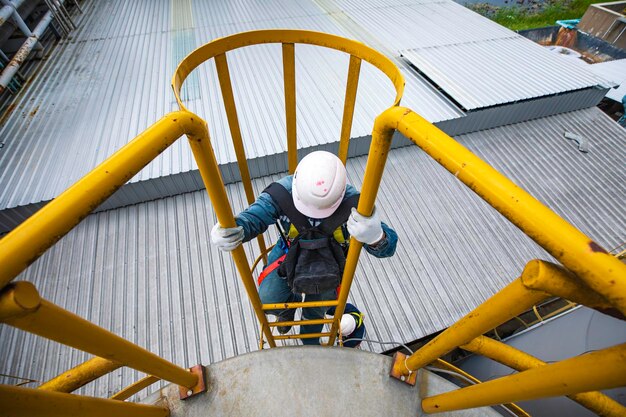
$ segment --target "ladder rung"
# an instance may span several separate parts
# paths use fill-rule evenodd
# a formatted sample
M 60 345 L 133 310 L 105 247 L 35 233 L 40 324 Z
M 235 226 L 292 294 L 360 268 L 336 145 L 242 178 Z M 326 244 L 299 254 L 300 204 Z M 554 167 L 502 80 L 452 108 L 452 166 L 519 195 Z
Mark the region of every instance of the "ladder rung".
M 280 335 L 274 336 L 274 339 L 278 340 L 291 339 L 299 339 L 312 338 L 316 338 L 328 336 L 330 335 L 330 332 L 325 332 L 323 333 L 314 333 L 304 334 L 284 335 Z
M 330 307 L 339 305 L 337 300 L 331 300 L 329 301 L 324 301 L 302 302 L 283 303 L 269 304 L 263 304 L 262 307 L 263 310 L 285 309 L 294 308 L 298 308 L 302 307 L 306 308 L 311 307 Z
M 305 325 L 328 324 L 332 323 L 334 319 L 315 319 L 311 320 L 290 321 L 272 322 L 268 323 L 270 327 L 283 326 Z

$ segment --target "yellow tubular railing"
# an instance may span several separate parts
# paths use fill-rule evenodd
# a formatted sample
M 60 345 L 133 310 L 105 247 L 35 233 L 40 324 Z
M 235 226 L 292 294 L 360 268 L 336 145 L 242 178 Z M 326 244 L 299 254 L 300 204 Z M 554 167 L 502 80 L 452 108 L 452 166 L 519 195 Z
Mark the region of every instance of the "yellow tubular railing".
M 541 367 L 546 365 L 546 363 L 526 353 L 504 343 L 482 336 L 480 336 L 465 345 L 460 346 L 462 349 L 482 355 L 518 371 Z M 615 417 L 626 416 L 626 408 L 611 398 L 599 392 L 586 392 L 582 393 L 568 395 L 568 397 L 597 414 L 606 417 Z
M 523 275 L 467 315 L 406 359 L 400 356 L 394 363 L 390 374 L 403 380 L 413 372 L 502 323 L 518 315 L 543 300 L 556 294 L 578 302 L 602 309 L 613 307 L 622 313 L 626 313 L 626 266 L 593 241 L 440 130 L 409 109 L 396 107 L 386 111 L 376 119 L 363 184 L 363 190 L 358 209 L 366 216 L 371 213 L 393 134 L 397 130 L 416 144 L 561 262 L 569 271 L 555 265 L 539 261 L 530 262 Z M 422 404 L 425 412 L 440 412 L 559 395 L 566 395 L 626 385 L 625 344 L 588 355 L 537 368 L 529 369 L 516 375 L 424 399 Z M 346 269 L 355 269 L 356 259 L 349 254 Z M 593 360 L 601 361 L 606 366 L 592 366 Z M 551 384 L 550 380 L 558 381 L 559 386 Z
M 14 415 L 27 415 L 41 406 L 31 402 L 45 401 L 45 407 L 60 403 L 69 410 L 79 408 L 84 410 L 99 409 L 93 415 L 109 415 L 122 412 L 140 415 L 167 415 L 168 411 L 160 407 L 150 407 L 133 404 L 123 405 L 105 405 L 108 400 L 62 395 L 59 391 L 72 391 L 94 379 L 105 374 L 122 365 L 131 367 L 180 385 L 196 394 L 202 385 L 197 374 L 177 366 L 41 298 L 32 284 L 23 281 L 8 285 L 12 280 L 105 200 L 182 135 L 187 135 L 203 179 L 212 174 L 208 163 L 213 156 L 205 121 L 187 110 L 168 114 L 130 142 L 7 235 L 0 240 L 0 312 L 0 321 L 22 329 L 91 353 L 100 357 L 87 362 L 42 385 L 39 390 L 27 390 L 13 397 L 13 388 L 2 386 L 0 396 L 8 395 L 14 399 L 13 403 L 25 403 L 18 406 L 21 411 Z M 265 320 L 264 314 L 258 320 Z
M 147 417 L 166 417 L 171 414 L 165 406 L 155 406 L 105 399 L 28 388 L 0 385 L 0 399 L 3 415 L 18 416 L 39 416 L 56 417 L 79 416 L 101 417 L 120 416 Z
M 601 247 L 433 125 L 406 108 L 398 107 L 404 88 L 404 78 L 390 59 L 358 42 L 323 33 L 292 30 L 270 30 L 243 33 L 216 40 L 193 51 L 179 65 L 171 82 L 180 110 L 165 116 L 0 240 L 0 321 L 99 356 L 34 389 L 0 385 L 0 405 L 11 415 L 70 415 L 78 412 L 95 416 L 123 414 L 152 417 L 169 415 L 167 408 L 65 394 L 122 365 L 145 372 L 148 376 L 112 396 L 124 400 L 159 379 L 174 382 L 196 394 L 204 386 L 198 369 L 185 370 L 41 298 L 31 283 L 11 281 L 100 204 L 181 136 L 186 134 L 219 223 L 224 227 L 237 226 L 204 121 L 184 107 L 179 92 L 186 77 L 202 63 L 214 57 L 234 147 L 248 203 L 255 201 L 225 53 L 249 45 L 272 43 L 282 44 L 288 165 L 290 173 L 297 165 L 295 57 L 296 44 L 302 43 L 336 49 L 350 55 L 338 157 L 346 163 L 362 60 L 381 70 L 391 81 L 396 91 L 395 101 L 375 121 L 358 210 L 362 215 L 371 216 L 394 131 L 399 130 L 556 258 L 565 268 L 542 261 L 531 261 L 517 279 L 409 357 L 395 362 L 391 374 L 401 379 L 457 347 L 473 350 L 519 369 L 520 373 L 424 399 L 422 405 L 425 412 L 438 412 L 567 394 L 591 409 L 612 416 L 624 413 L 602 394 L 586 392 L 626 385 L 626 344 L 550 364 L 482 338 L 482 334 L 554 295 L 601 310 L 615 309 L 626 316 L 626 266 Z M 335 343 L 362 246 L 357 240 L 351 239 L 338 300 L 262 305 L 243 246 L 232 251 L 233 259 L 261 327 L 260 349 L 265 338 L 271 348 L 277 340 L 328 336 L 328 345 Z M 293 322 L 287 324 L 331 324 L 330 331 L 303 335 L 274 336 L 271 331 L 277 324 L 266 321 L 265 309 L 335 306 L 335 318 Z M 262 259 L 266 246 L 262 236 L 258 239 Z
M 105 375 L 121 367 L 121 364 L 110 360 L 98 357 L 94 357 L 83 363 L 44 383 L 37 388 L 42 390 L 46 390 L 59 392 L 70 393 L 100 377 Z
M 388 76 L 397 93 L 391 107 L 399 105 L 404 87 L 403 76 L 393 62 L 378 52 L 358 42 L 336 36 L 318 32 L 294 30 L 262 30 L 242 33 L 215 40 L 191 52 L 178 66 L 172 80 L 172 87 L 181 111 L 186 109 L 180 97 L 180 91 L 187 76 L 202 63 L 214 57 L 236 155 L 248 201 L 252 203 L 253 197 L 250 177 L 236 111 L 226 55 L 229 51 L 252 45 L 276 43 L 282 45 L 282 60 L 284 87 L 288 171 L 293 174 L 298 163 L 296 105 L 296 75 L 295 56 L 297 44 L 316 45 L 344 52 L 350 55 L 340 138 L 339 157 L 345 164 L 348 152 L 350 134 L 357 94 L 359 74 L 362 60 L 368 62 Z M 299 335 L 273 336 L 270 329 L 276 325 L 267 325 L 263 311 L 277 305 L 283 308 L 326 306 L 336 306 L 328 344 L 333 345 L 345 307 L 361 245 L 352 240 L 348 258 L 353 260 L 353 266 L 345 269 L 338 301 L 327 304 L 315 302 L 258 305 L 258 292 L 247 260 L 241 246 L 232 252 L 234 261 L 258 317 L 264 316 L 260 327 L 270 346 L 275 347 L 275 340 L 308 337 Z M 223 182 L 216 164 L 210 168 L 216 173 L 205 181 L 219 223 L 224 227 L 235 227 L 234 215 L 225 195 Z M 297 323 L 301 325 L 318 323 L 317 321 L 302 320 Z M 265 246 L 261 236 L 258 241 L 262 252 Z
M 221 54 L 215 57 L 216 68 L 219 82 L 226 109 L 227 118 L 236 154 L 236 156 L 244 189 L 248 204 L 252 204 L 255 198 L 248 165 L 244 151 L 243 141 L 238 118 L 227 59 L 225 54 Z M 264 262 L 267 262 L 266 250 L 266 246 L 263 235 L 259 235 L 257 240 Z

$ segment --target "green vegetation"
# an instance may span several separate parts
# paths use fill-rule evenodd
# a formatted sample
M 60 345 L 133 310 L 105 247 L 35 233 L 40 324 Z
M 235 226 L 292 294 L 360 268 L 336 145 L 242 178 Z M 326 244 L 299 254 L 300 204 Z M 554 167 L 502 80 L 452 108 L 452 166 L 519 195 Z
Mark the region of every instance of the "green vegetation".
M 500 7 L 491 5 L 486 3 L 468 4 L 467 7 L 512 30 L 522 30 L 555 25 L 556 20 L 563 20 L 581 18 L 590 4 L 600 2 L 596 0 L 548 0 L 544 2 L 532 1 L 519 5 Z

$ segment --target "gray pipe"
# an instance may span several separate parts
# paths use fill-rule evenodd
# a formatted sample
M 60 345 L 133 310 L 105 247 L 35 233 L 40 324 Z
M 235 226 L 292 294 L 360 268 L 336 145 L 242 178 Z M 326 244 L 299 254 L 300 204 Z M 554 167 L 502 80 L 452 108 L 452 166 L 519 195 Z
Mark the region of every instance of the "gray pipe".
M 0 75 L 0 94 L 3 93 L 6 88 L 23 63 L 33 50 L 39 39 L 47 28 L 52 20 L 52 12 L 48 11 L 43 17 L 32 32 L 32 36 L 28 37 L 20 48 L 7 65 Z
M 0 26 L 2 26 L 11 16 L 15 10 L 23 4 L 25 0 L 15 0 L 11 4 L 7 4 L 0 9 Z
M 18 27 L 23 33 L 27 37 L 33 36 L 30 28 L 26 24 L 19 14 L 17 8 L 22 4 L 24 0 L 16 1 L 17 2 L 12 2 L 8 0 L 1 0 L 5 5 L 3 9 L 6 8 L 12 9 L 11 12 L 11 16 Z M 41 51 L 43 48 L 38 42 L 34 48 Z M 1 24 L 4 22 L 0 22 L 0 26 Z

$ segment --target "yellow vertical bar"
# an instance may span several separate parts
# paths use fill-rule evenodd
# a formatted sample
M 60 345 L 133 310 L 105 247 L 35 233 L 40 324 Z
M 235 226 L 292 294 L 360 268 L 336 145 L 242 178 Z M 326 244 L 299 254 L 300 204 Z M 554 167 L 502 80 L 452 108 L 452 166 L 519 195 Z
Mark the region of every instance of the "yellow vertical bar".
M 293 43 L 282 43 L 283 59 L 283 66 L 286 116 L 286 126 L 288 150 L 288 161 L 289 173 L 294 174 L 298 162 L 297 149 L 297 136 L 296 113 L 296 90 L 295 67 L 295 47 Z
M 365 216 L 371 216 L 390 147 L 394 129 L 387 126 L 383 123 L 380 123 L 380 117 L 375 120 L 372 136 L 372 140 L 366 165 L 361 193 L 357 209 L 359 213 Z M 363 244 L 352 238 L 351 239 L 339 295 L 333 324 L 332 325 L 328 342 L 329 347 L 334 344 L 339 327 L 339 321 L 343 315 L 355 272 L 359 257 Z
M 248 203 L 251 204 L 255 201 L 255 197 L 253 189 L 241 133 L 229 70 L 227 59 L 225 54 L 220 54 L 215 57 L 216 67 L 223 98 L 232 139 L 239 168 L 244 189 Z M 267 263 L 267 255 L 264 254 L 266 250 L 266 245 L 262 234 L 257 237 L 257 239 L 260 251 L 263 255 L 264 262 Z
M 527 370 L 519 373 L 423 399 L 422 404 L 423 411 L 427 413 L 434 413 L 487 406 L 511 402 L 531 400 L 541 398 L 575 394 L 584 392 L 615 388 L 626 384 L 626 343 L 614 347 L 586 354 L 551 364 Z
M 0 385 L 0 401 L 3 417 L 27 417 L 38 416 L 57 417 L 80 416 L 100 417 L 119 416 L 148 417 L 166 417 L 170 415 L 170 411 L 165 407 L 127 402 L 49 391 L 4 385 Z
M 208 130 L 205 128 L 202 134 L 188 135 L 189 142 L 206 189 L 215 211 L 217 219 L 221 226 L 228 228 L 236 226 L 234 215 L 224 187 L 223 182 L 210 141 Z M 252 276 L 243 245 L 241 245 L 231 252 L 235 264 L 261 326 L 271 347 L 275 347 L 275 342 L 262 307 L 255 281 Z
M 339 147 L 338 154 L 339 159 L 345 164 L 347 159 L 351 129 L 352 125 L 358 87 L 360 69 L 361 65 L 361 59 L 351 54 L 349 65 L 343 114 Z
M 546 363 L 535 357 L 529 354 L 504 343 L 489 338 L 484 336 L 480 336 L 465 345 L 461 346 L 462 349 L 485 356 L 506 366 L 519 371 L 545 366 Z M 568 395 L 568 397 L 597 414 L 604 417 L 621 417 L 626 416 L 626 408 L 606 395 L 596 391 Z

